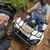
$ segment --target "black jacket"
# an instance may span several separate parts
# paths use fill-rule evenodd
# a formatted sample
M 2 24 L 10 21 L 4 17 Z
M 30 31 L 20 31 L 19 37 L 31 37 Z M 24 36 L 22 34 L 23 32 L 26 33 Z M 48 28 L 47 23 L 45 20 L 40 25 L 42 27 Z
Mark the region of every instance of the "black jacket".
M 4 38 L 0 39 L 1 43 L 0 41 L 0 50 L 9 50 L 7 49 L 11 46 L 10 45 L 12 38 L 9 36 L 5 36 Z

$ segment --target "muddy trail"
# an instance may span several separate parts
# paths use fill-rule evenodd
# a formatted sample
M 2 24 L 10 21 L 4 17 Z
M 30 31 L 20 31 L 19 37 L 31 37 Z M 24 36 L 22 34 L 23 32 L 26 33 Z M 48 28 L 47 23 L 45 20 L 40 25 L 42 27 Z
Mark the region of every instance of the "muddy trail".
M 40 45 L 36 46 L 33 46 L 29 49 L 32 50 L 50 50 L 50 16 L 48 20 L 49 22 L 47 23 L 49 23 L 47 28 L 45 32 L 44 33 L 45 35 L 43 40 Z M 23 11 L 22 11 L 17 8 L 16 18 L 17 17 L 22 17 L 22 19 L 25 19 L 28 13 L 25 11 L 30 8 L 37 2 L 39 1 L 35 0 L 37 1 L 33 4 L 33 2 L 28 2 L 28 0 L 26 1 L 30 4 L 27 4 L 27 8 Z M 16 41 L 13 39 L 11 43 L 11 44 L 13 47 L 14 48 L 17 50 L 26 50 L 26 48 L 27 46 L 22 44 L 17 41 Z M 12 50 L 11 46 L 9 49 L 10 50 Z M 47 2 L 50 4 L 50 1 Z

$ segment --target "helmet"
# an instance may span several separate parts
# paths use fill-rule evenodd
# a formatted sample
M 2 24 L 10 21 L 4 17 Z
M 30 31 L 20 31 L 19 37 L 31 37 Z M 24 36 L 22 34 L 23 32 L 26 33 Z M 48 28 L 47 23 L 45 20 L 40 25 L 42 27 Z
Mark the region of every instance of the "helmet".
M 0 13 L 8 14 L 7 15 L 11 18 L 9 19 L 13 19 L 14 14 L 15 16 L 16 10 L 14 6 L 13 8 L 13 5 L 9 3 L 0 3 Z
M 7 27 L 8 27 L 7 30 L 8 33 L 8 29 L 9 30 L 12 23 L 12 21 L 15 15 L 16 11 L 16 9 L 12 4 L 8 3 L 0 3 L 0 14 L 4 15 L 2 14 L 8 15 L 9 19 Z

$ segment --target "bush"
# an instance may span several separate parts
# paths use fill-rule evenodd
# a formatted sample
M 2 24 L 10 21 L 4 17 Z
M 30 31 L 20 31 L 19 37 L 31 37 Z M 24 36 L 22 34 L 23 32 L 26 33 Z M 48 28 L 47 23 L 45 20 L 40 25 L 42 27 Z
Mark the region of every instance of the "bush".
M 18 6 L 20 9 L 25 8 L 26 4 L 26 0 L 0 0 L 0 2 L 8 2 L 15 6 Z
M 31 2 L 35 2 L 35 0 L 28 0 Z
M 17 0 L 17 4 L 19 8 L 25 8 L 26 4 L 26 0 Z

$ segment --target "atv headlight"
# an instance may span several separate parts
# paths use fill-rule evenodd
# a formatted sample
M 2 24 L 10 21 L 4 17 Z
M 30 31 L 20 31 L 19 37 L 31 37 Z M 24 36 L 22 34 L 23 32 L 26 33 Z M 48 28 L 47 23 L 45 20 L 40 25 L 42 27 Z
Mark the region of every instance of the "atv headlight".
M 22 20 L 20 19 L 22 18 L 17 18 L 15 21 L 14 27 L 18 28 L 18 29 L 23 25 L 24 21 Z

